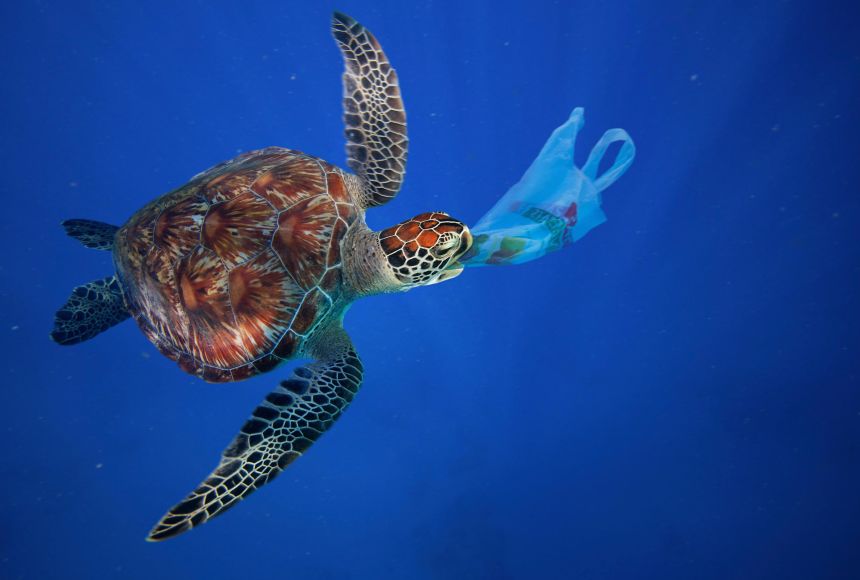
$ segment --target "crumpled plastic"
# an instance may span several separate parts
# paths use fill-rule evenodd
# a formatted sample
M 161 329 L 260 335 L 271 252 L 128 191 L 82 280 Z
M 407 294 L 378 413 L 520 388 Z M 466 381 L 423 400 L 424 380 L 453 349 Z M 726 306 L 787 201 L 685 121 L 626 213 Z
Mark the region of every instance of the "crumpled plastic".
M 607 220 L 601 206 L 601 193 L 627 171 L 635 158 L 635 146 L 629 135 L 622 129 L 611 129 L 605 132 L 593 148 L 582 168 L 577 167 L 573 160 L 575 142 L 579 131 L 584 125 L 584 108 L 575 108 L 567 121 L 554 131 L 535 160 L 523 176 L 471 229 L 474 241 L 472 247 L 459 261 L 465 267 L 526 263 L 576 242 L 592 229 Z M 597 174 L 602 160 L 609 147 L 619 141 L 621 146 L 611 166 L 601 174 Z

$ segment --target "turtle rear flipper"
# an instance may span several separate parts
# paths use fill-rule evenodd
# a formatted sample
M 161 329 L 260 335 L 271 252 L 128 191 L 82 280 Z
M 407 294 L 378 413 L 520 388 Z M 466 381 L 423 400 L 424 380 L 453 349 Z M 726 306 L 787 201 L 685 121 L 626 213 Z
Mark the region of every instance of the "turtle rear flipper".
M 72 219 L 62 222 L 62 225 L 69 236 L 75 238 L 88 248 L 103 250 L 112 250 L 114 245 L 114 238 L 119 227 L 105 223 L 92 220 L 80 219 Z
M 130 317 L 125 307 L 120 284 L 115 275 L 74 288 L 66 303 L 56 312 L 54 327 L 50 337 L 57 343 L 63 345 L 70 345 L 79 343 L 89 339 Z

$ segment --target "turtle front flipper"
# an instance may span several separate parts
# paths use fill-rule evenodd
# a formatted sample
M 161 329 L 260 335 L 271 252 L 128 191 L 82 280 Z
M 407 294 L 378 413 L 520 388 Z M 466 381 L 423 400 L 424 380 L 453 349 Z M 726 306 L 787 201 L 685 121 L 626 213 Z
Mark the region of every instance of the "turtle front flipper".
M 344 96 L 343 101 L 348 166 L 364 180 L 365 206 L 381 205 L 394 198 L 400 189 L 405 173 L 408 143 L 405 111 L 400 93 L 397 75 L 374 35 L 349 16 L 335 12 L 332 21 L 332 33 L 343 55 L 345 66 L 343 77 Z
M 331 426 L 353 399 L 362 381 L 362 366 L 345 331 L 339 326 L 320 336 L 314 353 L 319 360 L 309 365 L 295 369 L 291 378 L 281 383 L 255 410 L 233 441 L 224 451 L 219 465 L 192 493 L 168 512 L 149 534 L 148 541 L 160 541 L 180 534 L 222 513 L 263 485 L 269 482 L 298 457 Z

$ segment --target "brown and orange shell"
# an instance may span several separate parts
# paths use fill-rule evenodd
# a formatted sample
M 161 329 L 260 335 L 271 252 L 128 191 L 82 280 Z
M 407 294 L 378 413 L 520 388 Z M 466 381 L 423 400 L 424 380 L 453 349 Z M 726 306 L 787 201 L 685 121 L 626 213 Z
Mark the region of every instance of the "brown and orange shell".
M 119 232 L 115 260 L 129 309 L 144 333 L 165 355 L 178 362 L 182 369 L 212 382 L 240 380 L 270 370 L 296 353 L 305 339 L 331 310 L 341 285 L 341 244 L 344 235 L 358 216 L 341 170 L 323 161 L 297 152 L 279 148 L 268 148 L 243 155 L 200 174 L 183 187 L 165 195 L 139 210 Z

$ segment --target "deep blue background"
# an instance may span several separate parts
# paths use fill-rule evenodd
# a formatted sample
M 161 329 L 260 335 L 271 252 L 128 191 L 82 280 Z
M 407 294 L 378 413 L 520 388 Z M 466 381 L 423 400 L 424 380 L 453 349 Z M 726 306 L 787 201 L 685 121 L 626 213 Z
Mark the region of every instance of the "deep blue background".
M 720 2 L 487 1 L 325 2 L 3 2 L 0 17 L 2 104 L 0 206 L 0 334 L 4 363 L 0 401 L 0 578 L 703 578 L 860 578 L 860 146 L 860 41 L 857 4 L 804 1 Z M 287 370 L 239 384 L 209 385 L 181 373 L 129 323 L 76 348 L 60 348 L 47 340 L 53 314 L 73 286 L 111 273 L 110 257 L 63 237 L 61 219 L 83 216 L 119 224 L 145 202 L 238 151 L 283 144 L 342 164 L 339 55 L 327 29 L 332 8 L 349 12 L 377 34 L 400 73 L 413 142 L 405 190 L 395 202 L 369 213 L 370 225 L 380 229 L 424 210 L 446 210 L 472 224 L 522 174 L 550 132 L 579 104 L 588 112 L 578 157 L 609 127 L 625 127 L 639 146 L 635 165 L 604 197 L 609 221 L 568 250 L 520 267 L 472 270 L 449 284 L 358 302 L 345 321 L 367 368 L 364 390 L 334 429 L 281 478 L 218 520 L 168 543 L 144 543 L 150 526 L 206 474 L 253 407 Z

